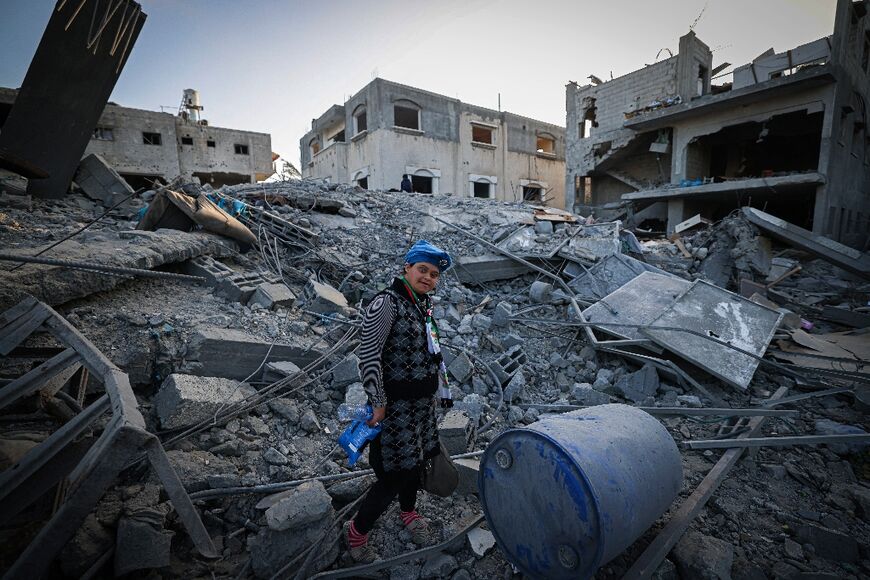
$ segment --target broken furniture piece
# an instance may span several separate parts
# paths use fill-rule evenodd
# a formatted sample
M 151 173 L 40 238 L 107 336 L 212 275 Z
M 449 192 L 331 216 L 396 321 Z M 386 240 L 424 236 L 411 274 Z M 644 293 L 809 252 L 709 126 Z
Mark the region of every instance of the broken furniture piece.
M 111 484 L 125 468 L 139 460 L 144 452 L 200 554 L 211 559 L 219 555 L 199 516 L 157 437 L 147 431 L 127 376 L 89 341 L 53 309 L 30 296 L 0 316 L 0 355 L 8 356 L 32 334 L 43 328 L 56 338 L 66 349 L 4 386 L 0 392 L 0 409 L 43 388 L 49 380 L 73 365 L 80 364 L 94 377 L 103 383 L 105 394 L 80 412 L 0 475 L 0 522 L 6 522 L 57 485 L 64 485 L 61 505 L 6 573 L 6 578 L 39 578 L 45 575 L 50 564 L 71 538 Z M 87 449 L 75 441 L 107 411 L 113 415 L 96 441 Z

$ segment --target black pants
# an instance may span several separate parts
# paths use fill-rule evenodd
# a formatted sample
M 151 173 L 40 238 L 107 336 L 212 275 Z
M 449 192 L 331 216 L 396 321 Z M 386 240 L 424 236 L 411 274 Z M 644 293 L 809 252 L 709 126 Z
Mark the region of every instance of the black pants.
M 355 529 L 362 534 L 366 534 L 373 528 L 377 518 L 385 512 L 394 498 L 398 495 L 401 510 L 406 512 L 414 510 L 416 501 L 417 492 L 420 486 L 421 465 L 407 470 L 384 472 L 381 450 L 381 437 L 379 436 L 370 443 L 369 454 L 369 462 L 375 472 L 377 479 L 363 500 L 354 522 Z

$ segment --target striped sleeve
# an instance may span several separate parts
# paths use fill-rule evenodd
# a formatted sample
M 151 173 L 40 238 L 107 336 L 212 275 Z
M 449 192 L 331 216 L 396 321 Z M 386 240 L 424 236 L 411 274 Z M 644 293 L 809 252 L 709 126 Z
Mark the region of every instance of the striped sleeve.
M 374 299 L 367 308 L 363 321 L 361 333 L 361 342 L 358 354 L 360 361 L 360 370 L 364 388 L 369 396 L 374 407 L 385 407 L 387 402 L 382 379 L 382 353 L 384 345 L 395 320 L 396 314 L 395 306 L 387 294 L 382 294 Z

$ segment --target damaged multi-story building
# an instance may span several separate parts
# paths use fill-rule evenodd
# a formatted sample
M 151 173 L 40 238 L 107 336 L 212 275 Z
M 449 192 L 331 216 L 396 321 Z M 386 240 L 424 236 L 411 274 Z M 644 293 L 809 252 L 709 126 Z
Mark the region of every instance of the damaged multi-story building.
M 595 77 L 590 85 L 567 84 L 566 94 L 567 120 L 566 189 L 569 210 L 632 201 L 636 224 L 666 222 L 668 231 L 684 220 L 698 214 L 709 219 L 720 219 L 739 206 L 752 206 L 856 248 L 866 248 L 870 226 L 870 154 L 867 101 L 870 90 L 870 24 L 867 1 L 838 0 L 833 34 L 782 52 L 768 50 L 749 63 L 733 69 L 733 82 L 716 87 L 712 81 L 729 63 L 714 67 L 712 51 L 691 32 L 680 38 L 678 54 L 604 83 Z
M 166 182 L 178 176 L 188 180 L 195 177 L 216 187 L 264 180 L 273 173 L 272 165 L 271 134 L 211 126 L 201 115 L 203 109 L 198 91 L 186 89 L 177 114 L 124 107 L 111 103 L 106 105 L 93 132 L 83 157 L 95 153 L 101 155 L 132 187 L 147 186 L 156 179 Z M 14 105 L 18 90 L 0 87 L 0 132 Z
M 311 130 L 300 139 L 302 177 L 323 178 L 335 183 L 355 183 L 367 189 L 398 189 L 404 175 L 410 176 L 414 192 L 452 194 L 461 196 L 541 203 L 564 209 L 565 131 L 563 127 L 509 113 L 471 105 L 450 97 L 376 78 L 342 105 L 334 105 L 312 122 Z

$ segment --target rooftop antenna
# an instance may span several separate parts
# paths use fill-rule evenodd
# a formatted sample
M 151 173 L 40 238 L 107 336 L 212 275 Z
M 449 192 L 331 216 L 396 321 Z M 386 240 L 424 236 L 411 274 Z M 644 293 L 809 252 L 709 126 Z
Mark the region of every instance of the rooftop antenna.
M 499 91 L 498 96 L 498 111 L 501 112 L 501 96 Z
M 709 0 L 707 0 L 707 1 L 697 17 L 689 28 L 690 32 L 691 30 L 692 32 L 701 19 L 707 8 L 709 4 Z

